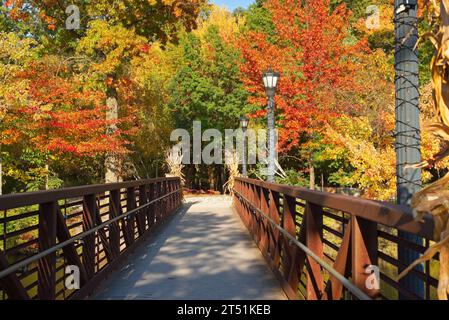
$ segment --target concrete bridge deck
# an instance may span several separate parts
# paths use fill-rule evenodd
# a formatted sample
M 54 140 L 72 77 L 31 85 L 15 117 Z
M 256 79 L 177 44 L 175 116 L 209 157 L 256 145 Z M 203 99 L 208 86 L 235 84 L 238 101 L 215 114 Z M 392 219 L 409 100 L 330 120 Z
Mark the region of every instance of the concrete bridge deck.
M 267 266 L 260 252 L 251 239 L 241 220 L 232 209 L 230 198 L 221 196 L 188 198 L 184 206 L 159 232 L 144 243 L 130 256 L 129 261 L 122 269 L 115 272 L 101 285 L 93 299 L 103 299 L 126 300 L 134 299 L 153 300 L 177 299 L 182 300 L 197 300 L 286 299 L 276 279 Z

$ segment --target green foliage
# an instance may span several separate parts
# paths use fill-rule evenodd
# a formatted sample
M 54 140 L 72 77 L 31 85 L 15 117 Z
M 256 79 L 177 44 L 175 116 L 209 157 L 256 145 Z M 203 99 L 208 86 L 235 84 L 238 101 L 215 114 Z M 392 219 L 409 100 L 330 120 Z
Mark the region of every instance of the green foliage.
M 309 185 L 309 181 L 308 177 L 305 176 L 304 173 L 298 171 L 294 169 L 289 169 L 285 170 L 285 177 L 276 177 L 276 182 L 279 183 L 293 186 L 304 187 L 308 187 Z
M 180 67 L 174 76 L 169 87 L 170 97 L 169 107 L 174 113 L 176 127 L 191 129 L 192 121 L 197 120 L 203 121 L 204 127 L 221 129 L 238 127 L 238 117 L 245 112 L 247 94 L 241 82 L 239 68 L 240 56 L 237 50 L 223 41 L 219 34 L 218 26 L 209 26 L 203 35 L 185 33 L 180 40 L 181 54 L 179 58 Z
M 264 7 L 265 0 L 257 0 L 255 3 L 250 5 L 248 9 L 245 13 L 246 22 L 244 30 L 247 31 L 260 31 L 268 34 L 273 37 L 275 34 L 275 29 L 270 12 Z

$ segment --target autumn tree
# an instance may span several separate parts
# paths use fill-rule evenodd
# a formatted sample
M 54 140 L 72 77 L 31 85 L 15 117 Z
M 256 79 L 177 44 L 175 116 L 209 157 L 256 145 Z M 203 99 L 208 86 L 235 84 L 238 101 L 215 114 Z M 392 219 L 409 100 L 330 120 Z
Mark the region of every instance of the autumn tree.
M 265 115 L 265 94 L 261 82 L 261 73 L 270 66 L 280 71 L 282 78 L 276 99 L 280 129 L 280 145 L 282 150 L 302 149 L 307 155 L 311 170 L 313 167 L 313 147 L 304 143 L 315 139 L 326 121 L 354 107 L 343 98 L 345 92 L 354 91 L 359 89 L 352 76 L 357 68 L 357 56 L 366 50 L 365 42 L 351 36 L 349 21 L 350 13 L 343 4 L 331 10 L 330 0 L 307 1 L 301 2 L 290 0 L 282 1 L 270 0 L 263 5 L 269 13 L 275 32 L 271 34 L 252 28 L 242 37 L 241 48 L 245 61 L 240 68 L 245 75 L 245 87 L 251 94 L 249 102 L 262 107 L 257 116 Z
M 104 110 L 107 121 L 118 123 L 107 127 L 109 134 L 114 135 L 117 130 L 123 129 L 123 121 L 118 121 L 119 115 L 126 115 L 132 107 L 137 114 L 136 100 L 140 100 L 135 94 L 140 85 L 129 77 L 132 59 L 149 52 L 150 44 L 155 41 L 165 44 L 170 41 L 175 41 L 179 30 L 193 30 L 196 26 L 196 19 L 201 9 L 206 4 L 205 0 L 176 1 L 170 0 L 134 1 L 97 1 L 91 2 L 79 1 L 71 2 L 11 0 L 5 2 L 5 14 L 20 27 L 22 32 L 31 36 L 42 45 L 45 51 L 62 53 L 70 59 L 82 61 L 87 80 L 84 85 L 103 90 L 108 108 Z M 108 151 L 105 162 L 107 183 L 119 180 L 123 171 L 121 157 Z M 70 5 L 77 5 L 81 16 L 81 28 L 74 30 L 66 30 L 66 22 L 68 15 L 65 10 Z
M 203 130 L 214 128 L 222 131 L 239 127 L 239 117 L 248 112 L 246 104 L 247 93 L 243 86 L 241 74 L 239 68 L 242 57 L 235 44 L 242 24 L 242 20 L 231 15 L 228 11 L 215 7 L 206 17 L 200 20 L 198 29 L 190 33 L 184 33 L 180 38 L 179 45 L 170 49 L 177 53 L 176 62 L 179 66 L 171 81 L 169 107 L 173 114 L 176 127 L 192 130 L 193 121 L 201 121 Z M 222 166 L 216 166 L 215 171 L 205 175 L 207 179 L 213 179 L 213 175 L 221 177 L 223 173 Z M 188 178 L 194 177 L 194 168 L 190 167 L 191 173 Z
M 38 55 L 39 47 L 33 48 L 33 39 L 22 39 L 11 33 L 1 39 L 4 62 L 0 67 L 4 82 L 2 82 L 0 100 L 3 107 L 1 132 L 2 144 L 10 155 L 14 155 L 13 159 L 21 159 L 25 161 L 35 161 L 36 166 L 31 174 L 22 171 L 20 162 L 10 163 L 7 174 L 26 184 L 32 183 L 37 188 L 48 187 L 51 164 L 75 158 L 93 158 L 107 151 L 124 152 L 125 141 L 121 136 L 121 132 L 108 136 L 105 132 L 106 126 L 111 124 L 103 116 L 105 109 L 103 102 L 105 96 L 101 91 L 87 88 L 82 84 L 84 77 L 76 72 L 75 66 L 58 56 L 48 55 L 35 59 Z M 23 50 L 16 50 L 19 44 Z

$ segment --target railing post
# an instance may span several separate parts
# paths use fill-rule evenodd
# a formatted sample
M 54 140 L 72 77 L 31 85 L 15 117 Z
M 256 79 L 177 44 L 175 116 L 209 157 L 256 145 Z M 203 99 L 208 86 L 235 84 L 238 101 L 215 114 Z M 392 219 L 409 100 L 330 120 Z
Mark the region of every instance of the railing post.
M 368 277 L 373 276 L 367 272 L 367 267 L 370 266 L 378 267 L 378 244 L 377 223 L 358 217 L 352 215 L 351 220 L 352 244 L 351 242 L 352 262 L 352 278 L 355 285 L 371 297 L 375 298 L 380 293 L 373 282 L 374 287 L 368 288 L 367 283 Z
M 280 263 L 280 252 L 281 248 L 280 239 L 280 232 L 275 227 L 270 224 L 271 231 L 270 244 L 270 254 L 274 264 L 277 269 Z M 274 191 L 270 190 L 269 195 L 269 215 L 274 221 L 277 225 L 280 225 L 280 211 L 279 213 L 280 198 L 279 193 Z
M 170 213 L 174 210 L 176 206 L 175 205 L 175 196 L 173 193 L 170 197 Z M 176 182 L 174 181 L 170 181 L 170 192 L 174 192 L 176 189 Z
M 263 219 L 258 212 L 255 215 L 255 240 L 260 249 L 261 247 L 261 238 L 263 230 Z M 254 197 L 254 203 L 253 203 L 256 208 L 260 210 L 261 208 L 261 187 L 257 186 L 254 186 L 254 192 L 255 190 Z
M 248 207 L 246 201 L 242 200 L 242 216 L 243 222 L 248 231 L 249 230 L 248 217 Z M 247 184 L 248 183 L 244 182 L 242 184 L 242 194 L 247 200 L 248 198 L 248 193 Z
M 132 222 L 133 229 L 131 238 L 134 240 L 135 235 L 134 228 L 134 221 L 136 221 L 137 227 L 137 231 L 140 238 L 145 232 L 145 220 L 142 221 L 142 216 L 141 212 L 137 212 L 137 213 L 133 215 Z M 129 211 L 133 210 L 137 208 L 136 197 L 136 189 L 132 187 L 127 189 L 126 190 L 126 209 Z
M 171 196 L 168 196 L 164 199 L 166 199 L 166 213 L 167 215 L 171 213 Z M 166 188 L 165 189 L 165 195 L 168 195 L 170 193 L 171 189 L 171 181 L 166 181 L 165 184 Z
M 166 195 L 167 189 L 166 181 L 164 179 L 161 184 L 161 196 L 165 198 L 163 198 L 161 201 L 162 205 L 162 220 L 165 220 L 167 213 L 167 198 L 164 197 Z
M 170 212 L 173 212 L 176 208 L 176 194 L 172 194 L 170 197 L 171 206 L 170 208 Z M 174 192 L 177 188 L 176 185 L 176 181 L 174 180 L 172 181 L 170 181 L 170 192 Z
M 268 221 L 264 218 L 262 218 L 262 222 L 261 245 L 260 245 L 262 253 L 266 254 L 268 253 L 269 239 L 269 230 L 270 222 Z M 269 206 L 269 190 L 265 188 L 261 188 L 261 194 L 260 192 L 261 199 L 261 203 L 260 207 L 262 212 L 267 215 L 269 216 L 270 215 Z
M 176 194 L 175 193 L 175 197 L 176 209 L 177 209 L 181 206 L 182 196 L 182 190 L 181 181 L 180 179 L 175 183 L 175 187 L 177 191 L 178 190 Z
M 290 240 L 284 236 L 284 246 L 283 259 L 284 277 L 296 295 L 299 281 L 296 270 L 296 256 L 297 248 L 295 244 L 290 244 Z M 283 222 L 283 226 L 286 231 L 297 240 L 296 231 L 296 199 L 290 196 L 284 195 L 283 208 L 284 206 Z
M 251 207 L 249 207 L 250 214 L 250 218 L 251 234 L 253 238 L 256 242 L 257 244 L 257 236 L 256 238 L 257 230 L 257 224 L 256 215 Z M 252 183 L 250 186 L 250 202 L 253 206 L 255 204 L 256 192 L 255 187 Z
M 306 241 L 308 248 L 314 252 L 318 257 L 322 259 L 324 258 L 323 245 L 323 212 L 322 207 L 307 201 L 305 210 L 306 234 Z M 320 266 L 316 261 L 309 257 L 307 257 L 308 264 L 306 262 L 307 274 L 307 300 L 316 300 L 321 299 L 324 289 L 324 281 Z
M 159 224 L 161 219 L 161 208 L 162 208 L 160 199 L 156 203 L 155 209 L 156 211 L 156 224 Z M 156 183 L 156 187 L 155 198 L 158 199 L 161 195 L 161 183 L 159 182 Z
M 109 226 L 109 242 L 112 254 L 114 258 L 118 257 L 120 253 L 120 231 L 119 222 L 115 222 Z M 120 215 L 120 190 L 111 190 L 109 193 L 109 213 L 110 219 L 114 218 Z
M 56 237 L 57 223 L 56 210 L 57 202 L 50 202 L 39 205 L 39 224 L 38 228 L 39 240 L 39 251 L 42 252 L 56 245 Z M 38 296 L 40 300 L 55 300 L 56 274 L 56 252 L 49 254 L 39 260 L 38 265 Z
M 154 226 L 155 220 L 155 205 L 153 202 L 151 205 L 150 203 L 148 214 L 148 220 L 149 228 L 151 228 Z M 149 186 L 149 200 L 150 202 L 154 200 L 155 198 L 155 185 L 156 184 L 152 183 Z
M 171 194 L 169 197 L 169 210 L 171 214 L 175 207 L 174 194 Z M 175 181 L 169 181 L 169 191 L 170 193 L 175 191 L 176 186 L 175 185 Z
M 237 193 L 235 193 L 233 193 L 233 203 L 237 208 L 237 212 L 241 218 L 242 215 L 241 210 L 241 203 L 238 199 L 237 194 L 238 193 L 242 194 L 241 193 L 240 186 L 240 181 L 238 180 L 236 180 L 234 188 Z M 242 220 L 243 222 L 243 219 Z
M 145 233 L 146 229 L 146 222 L 145 222 L 148 210 L 148 207 L 146 207 L 141 210 L 140 211 L 137 216 L 137 225 L 139 233 L 139 236 L 141 236 Z M 143 185 L 139 186 L 139 205 L 140 207 L 148 203 L 147 196 L 147 190 L 146 185 Z
M 83 261 L 88 279 L 90 279 L 94 276 L 95 272 L 95 234 L 91 234 L 83 238 L 82 254 L 83 256 Z M 96 223 L 96 198 L 95 194 L 84 196 L 83 201 L 83 230 L 87 231 L 95 227 Z
M 134 243 L 135 237 L 135 224 L 136 226 L 135 220 L 136 214 L 132 214 L 127 216 L 126 223 L 126 228 L 127 228 L 130 239 L 130 244 Z M 129 187 L 131 188 L 127 188 L 127 195 L 126 199 L 127 207 L 127 212 L 129 212 L 135 209 L 136 209 L 136 201 L 135 188 L 133 187 Z

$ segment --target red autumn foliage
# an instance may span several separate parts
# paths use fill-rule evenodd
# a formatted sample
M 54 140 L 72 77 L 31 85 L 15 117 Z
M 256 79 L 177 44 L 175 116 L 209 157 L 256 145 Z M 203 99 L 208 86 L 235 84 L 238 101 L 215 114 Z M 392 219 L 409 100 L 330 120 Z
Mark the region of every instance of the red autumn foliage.
M 244 35 L 239 44 L 245 60 L 241 67 L 244 83 L 248 91 L 252 93 L 249 102 L 263 107 L 254 116 L 260 117 L 265 114 L 266 97 L 261 78 L 261 73 L 270 66 L 282 73 L 276 100 L 280 118 L 278 122 L 281 126 L 279 134 L 281 148 L 286 149 L 298 146 L 301 136 L 305 133 L 317 132 L 330 117 L 336 117 L 340 114 L 356 107 L 345 101 L 343 92 L 354 91 L 358 89 L 353 77 L 357 67 L 357 55 L 368 50 L 366 41 L 358 41 L 351 39 L 349 31 L 349 20 L 351 13 L 343 4 L 330 12 L 330 0 L 301 1 L 291 0 L 268 0 L 265 5 L 271 14 L 275 30 L 275 37 L 261 32 L 251 31 Z
M 23 94 L 28 104 L 19 106 L 10 111 L 10 118 L 15 115 L 19 120 L 14 122 L 19 126 L 16 131 L 8 133 L 17 139 L 16 134 L 20 133 L 22 139 L 27 139 L 41 151 L 53 154 L 72 154 L 76 156 L 93 156 L 107 152 L 120 153 L 126 152 L 127 140 L 122 135 L 129 132 L 124 132 L 119 129 L 112 134 L 106 134 L 106 130 L 109 125 L 118 125 L 129 120 L 126 116 L 118 120 L 106 120 L 105 114 L 106 110 L 104 103 L 105 97 L 102 92 L 84 89 L 82 82 L 75 77 L 65 77 L 61 65 L 44 60 L 33 63 L 31 67 L 17 74 L 17 81 L 27 81 L 27 89 Z

